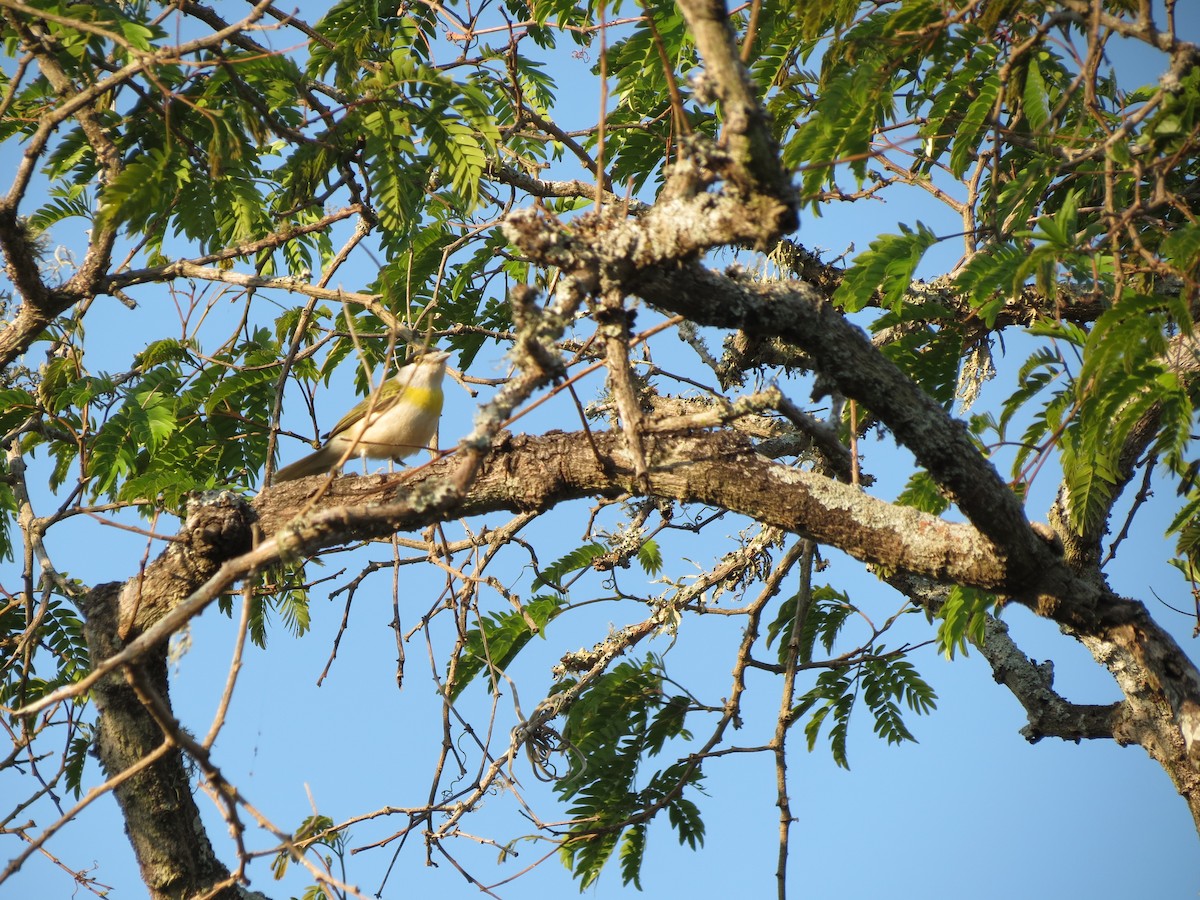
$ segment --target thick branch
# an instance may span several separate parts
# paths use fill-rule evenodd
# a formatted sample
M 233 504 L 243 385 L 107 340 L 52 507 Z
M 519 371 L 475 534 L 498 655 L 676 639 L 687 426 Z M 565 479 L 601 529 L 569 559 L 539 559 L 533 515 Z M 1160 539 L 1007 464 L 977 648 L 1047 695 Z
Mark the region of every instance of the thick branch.
M 801 347 L 844 397 L 858 401 L 871 410 L 949 493 L 965 515 L 988 538 L 1006 549 L 1010 562 L 1011 587 L 1017 590 L 1050 562 L 1050 551 L 1030 531 L 1021 503 L 971 441 L 965 427 L 928 396 L 873 346 L 865 334 L 803 284 L 755 283 L 731 279 L 693 265 L 669 278 L 665 273 L 649 277 L 637 290 L 650 301 L 705 325 L 738 329 L 753 335 L 778 336 Z
M 121 619 L 145 630 L 136 644 L 141 655 L 162 645 L 169 633 L 208 605 L 237 578 L 280 557 L 320 551 L 352 539 L 379 537 L 453 516 L 473 516 L 499 510 L 542 511 L 572 499 L 640 493 L 728 509 L 805 536 L 891 570 L 995 591 L 1012 582 L 1009 557 L 974 528 L 880 501 L 852 487 L 781 465 L 758 455 L 744 435 L 728 432 L 645 433 L 646 479 L 639 479 L 625 442 L 614 433 L 553 433 L 540 437 L 504 437 L 479 462 L 465 496 L 446 487 L 461 465 L 454 456 L 403 475 L 304 479 L 264 491 L 255 504 L 264 536 L 247 567 L 234 558 L 219 568 L 228 577 L 203 579 L 240 550 L 236 528 L 201 527 L 204 537 L 178 543 L 121 591 Z M 1040 732 L 1089 737 L 1114 724 L 1117 740 L 1139 742 L 1161 762 L 1187 796 L 1200 796 L 1195 762 L 1200 731 L 1200 677 L 1174 640 L 1156 624 L 1141 604 L 1123 600 L 1075 574 L 1059 559 L 1036 578 L 1021 599 L 1045 615 L 1067 621 L 1086 621 L 1090 631 L 1080 638 L 1116 676 L 1131 703 L 1130 714 L 1114 721 L 1099 707 L 1072 723 L 1063 717 L 1079 708 L 1046 706 L 1022 683 L 1015 686 L 1052 714 L 1035 722 Z M 211 513 L 222 521 L 220 503 Z M 125 653 L 122 665 L 138 657 Z
M 679 0 L 678 5 L 695 38 L 698 50 L 704 61 L 708 85 L 719 100 L 724 119 L 722 137 L 731 153 L 733 164 L 731 179 L 749 195 L 766 195 L 783 203 L 780 220 L 768 224 L 782 233 L 790 231 L 797 225 L 795 197 L 788 174 L 781 164 L 779 150 L 766 112 L 740 58 L 723 0 Z
M 190 504 L 185 525 L 175 539 L 157 559 L 123 586 L 119 600 L 119 632 L 123 640 L 141 634 L 158 621 L 180 601 L 211 577 L 225 560 L 241 555 L 250 549 L 253 514 L 242 499 L 233 494 L 221 492 L 196 499 Z
M 1008 626 L 1001 619 L 988 615 L 984 629 L 985 641 L 977 647 L 992 669 L 994 679 L 1009 689 L 1025 710 L 1029 723 L 1020 731 L 1032 744 L 1048 736 L 1077 742 L 1083 739 L 1114 739 L 1125 707 L 1121 702 L 1100 705 L 1072 703 L 1053 689 L 1053 663 L 1048 660 L 1040 664 L 1026 656 L 1009 635 Z M 893 575 L 886 578 L 889 584 L 933 614 L 937 614 L 944 604 L 948 592 L 945 586 L 908 575 Z
M 732 433 L 648 433 L 644 436 L 651 495 L 724 508 L 838 548 L 866 562 L 993 590 L 1006 583 L 1005 561 L 1000 551 L 973 528 L 878 500 L 848 485 L 785 466 L 758 455 L 744 436 Z M 452 511 L 458 517 L 498 511 L 542 511 L 569 500 L 640 492 L 633 462 L 619 434 L 608 432 L 506 437 L 485 460 L 467 495 Z M 397 528 L 410 529 L 429 523 L 429 515 L 418 510 L 419 502 L 394 503 L 396 497 L 420 497 L 422 485 L 434 484 L 451 471 L 451 460 L 429 466 L 398 489 L 395 477 L 336 478 L 305 519 L 291 521 L 321 478 L 285 483 L 261 494 L 255 505 L 264 535 L 271 538 L 286 529 L 301 535 L 307 552 L 348 540 L 387 535 Z
M 617 283 L 663 308 L 703 325 L 741 330 L 752 336 L 779 337 L 800 347 L 843 396 L 861 402 L 885 424 L 951 496 L 971 522 L 1009 558 L 1007 591 L 1019 592 L 1056 561 L 1050 549 L 1030 530 L 1020 501 L 973 444 L 963 425 L 952 417 L 879 352 L 860 329 L 847 321 L 812 289 L 801 283 L 762 283 L 715 274 L 696 262 L 678 262 L 702 250 L 705 239 L 747 230 L 730 219 L 745 219 L 745 213 L 721 209 L 728 200 L 706 194 L 659 204 L 639 220 L 582 221 L 565 235 L 561 226 L 525 212 L 511 215 L 504 225 L 507 236 L 537 262 L 559 266 L 596 285 Z
M 143 878 L 153 899 L 200 896 L 229 881 L 230 873 L 217 858 L 200 819 L 181 751 L 174 746 L 161 758 L 114 788 Z M 156 751 L 167 739 L 122 672 L 114 672 L 96 684 L 94 694 L 100 716 L 95 749 L 109 777 L 125 771 Z M 86 621 L 85 630 L 93 665 L 117 653 L 123 644 L 118 635 L 120 584 L 101 585 L 89 594 L 82 606 Z M 134 664 L 162 698 L 168 697 L 166 647 L 163 643 Z M 251 896 L 240 887 L 224 886 L 208 896 L 224 900 Z
M 640 493 L 728 509 L 838 548 L 859 559 L 892 570 L 999 592 L 1014 584 L 1011 557 L 976 529 L 878 500 L 850 486 L 784 466 L 756 454 L 746 437 L 732 432 L 663 434 L 644 434 L 648 479 L 639 480 L 625 444 L 616 433 L 549 434 L 541 437 L 505 437 L 480 461 L 465 495 L 446 488 L 461 464 L 452 457 L 400 476 L 298 480 L 262 492 L 255 505 L 265 539 L 255 551 L 254 567 L 288 555 L 315 553 L 344 542 L 414 529 L 449 516 L 473 516 L 495 511 L 542 511 L 569 500 Z M 1023 572 L 1026 589 L 1013 597 L 1119 654 L 1108 668 L 1123 671 L 1177 724 L 1172 730 L 1186 759 L 1200 748 L 1200 675 L 1168 633 L 1155 623 L 1142 604 L 1121 599 L 1090 580 L 1077 577 L 1064 562 L 1051 554 L 1051 561 L 1035 577 Z M 123 608 L 135 597 L 144 647 L 155 646 L 180 624 L 177 613 L 154 626 L 154 616 L 170 614 L 182 599 L 194 615 L 230 585 L 209 579 L 204 596 L 196 595 L 203 579 L 228 553 L 232 544 L 222 537 L 202 542 L 214 554 L 200 566 L 186 549 L 172 549 L 123 591 Z M 245 567 L 229 563 L 227 582 L 245 575 Z M 173 554 L 191 562 L 185 567 L 172 560 Z M 1137 687 L 1121 684 L 1127 695 Z

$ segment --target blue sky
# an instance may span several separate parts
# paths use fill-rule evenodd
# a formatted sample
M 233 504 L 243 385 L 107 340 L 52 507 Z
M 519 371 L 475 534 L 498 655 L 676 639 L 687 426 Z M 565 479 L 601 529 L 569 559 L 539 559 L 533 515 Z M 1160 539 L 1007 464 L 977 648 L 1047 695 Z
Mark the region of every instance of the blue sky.
M 949 663 L 929 647 L 913 659 L 939 696 L 936 713 L 906 720 L 920 743 L 889 747 L 874 738 L 865 709 L 856 717 L 849 746 L 851 772 L 833 766 L 824 737 L 810 755 L 797 728 L 789 767 L 795 823 L 789 869 L 791 897 L 926 897 L 1193 897 L 1200 888 L 1196 835 L 1188 810 L 1161 769 L 1140 750 L 1097 741 L 1076 745 L 1048 740 L 1032 747 L 1019 735 L 1023 712 L 976 653 Z M 313 596 L 313 632 L 298 640 L 276 628 L 265 651 L 249 646 L 228 720 L 215 747 L 224 774 L 275 824 L 294 829 L 313 807 L 339 821 L 374 809 L 423 805 L 440 736 L 439 708 L 422 636 L 409 643 L 404 690 L 396 689 L 391 575 L 384 571 L 360 590 L 328 679 L 318 687 L 346 601 Z M 699 853 L 680 847 L 664 821 L 652 831 L 643 884 L 646 896 L 773 896 L 777 824 L 773 767 L 767 754 L 729 756 L 706 765 L 705 846 Z M 233 651 L 235 624 L 212 608 L 192 625 L 174 663 L 173 699 L 177 715 L 193 732 L 207 732 Z M 145 896 L 113 799 L 105 797 L 64 829 L 48 848 L 72 867 L 88 869 L 119 898 Z M 709 704 L 728 696 L 737 621 L 715 615 L 685 619 L 675 643 L 664 637 L 640 648 L 663 654 L 669 674 Z M 1155 595 L 1185 609 L 1191 601 L 1162 540 L 1173 497 L 1153 497 L 1111 571 L 1113 587 L 1152 603 Z M 419 835 L 412 835 L 384 884 L 394 846 L 350 856 L 351 880 L 366 894 L 394 897 L 436 894 L 444 900 L 480 896 L 446 861 L 427 867 Z M 837 254 L 852 244 L 862 251 L 876 234 L 920 218 L 943 234 L 956 230 L 954 219 L 921 198 L 898 204 L 847 204 L 801 224 L 799 242 Z M 550 682 L 550 666 L 562 656 L 646 615 L 636 604 L 602 603 L 551 627 L 547 641 L 534 641 L 512 671 L 527 715 Z M 1020 608 L 1009 608 L 1004 617 L 1028 655 L 1055 660 L 1058 690 L 1077 703 L 1106 703 L 1120 696 L 1111 679 L 1077 643 Z M 48 549 L 60 565 L 90 584 L 130 577 L 146 549 L 143 540 L 82 518 L 53 530 Z M 154 330 L 176 316 L 164 288 L 140 292 L 137 312 L 104 297 L 89 317 L 89 366 L 124 369 Z M 830 552 L 831 567 L 817 579 L 844 589 L 878 621 L 898 609 L 901 599 L 854 562 Z M 485 885 L 507 879 L 552 849 L 536 841 L 520 842 L 518 859 L 497 866 L 497 848 L 463 836 L 449 847 L 457 859 Z M 580 543 L 590 505 L 574 504 L 556 511 L 527 533 L 543 565 Z M 701 539 L 672 538 L 667 545 L 667 574 L 680 577 L 711 561 L 746 523 L 730 517 Z M 764 744 L 773 728 L 779 689 L 769 675 L 751 679 L 744 728 L 731 739 L 743 747 Z M 534 833 L 508 796 L 496 795 L 462 826 L 501 843 Z M 437 600 L 445 577 L 431 566 L 413 565 L 398 570 L 405 631 Z M 51 861 L 36 856 L 5 889 L 11 897 L 71 897 L 73 885 Z M 865 447 L 864 469 L 880 478 L 879 495 L 894 495 L 910 468 L 909 456 L 886 441 Z M 506 898 L 577 890 L 553 857 L 497 892 Z M 579 94 L 569 100 L 580 125 L 597 106 L 588 63 L 563 54 L 557 79 Z M 476 402 L 451 384 L 441 433 L 443 447 L 469 431 Z M 571 426 L 577 417 L 569 398 L 559 397 L 518 424 L 530 433 Z M 566 817 L 524 762 L 515 769 L 524 795 L 545 821 Z M 323 575 L 347 570 L 334 584 L 346 583 L 366 560 L 388 560 L 391 550 L 385 545 L 328 559 Z M 677 370 L 700 372 L 684 347 L 668 332 L 651 343 L 656 362 Z M 298 895 L 311 880 L 295 872 L 277 886 L 262 862 L 252 869 L 253 887 L 275 897 Z M 1003 397 L 1024 345 L 1012 337 L 998 376 L 977 405 L 982 410 Z M 350 847 L 373 843 L 404 826 L 402 815 L 353 826 Z M 495 573 L 507 587 L 528 599 L 532 575 L 516 556 Z M 317 397 L 326 428 L 345 407 L 349 377 Z M 474 685 L 459 703 L 464 715 L 479 728 L 488 720 L 488 696 Z M 223 822 L 201 795 L 207 827 L 227 863 L 234 859 Z M 356 290 L 373 277 L 368 258 L 358 257 L 336 281 Z M 1189 619 L 1152 607 L 1187 649 L 1194 646 Z M 497 703 L 496 752 L 514 721 L 511 690 Z M 587 894 L 601 898 L 627 894 L 614 865 Z M 921 617 L 910 617 L 890 641 L 927 639 L 932 633 Z M 1031 517 L 1040 518 L 1055 484 L 1045 472 L 1030 503 Z M 1129 55 L 1129 78 L 1153 80 L 1145 54 Z M 496 355 L 476 362 L 471 374 L 495 376 L 503 365 Z M 606 593 L 597 581 L 587 581 L 572 594 L 576 602 Z M 954 262 L 955 248 L 930 259 L 928 275 Z M 782 383 L 796 400 L 807 399 L 805 383 Z M 1200 13 L 1189 4 L 1190 31 L 1200 40 Z M 0 795 L 19 790 L 7 772 L 0 776 Z M 305 451 L 295 442 L 284 442 L 285 463 Z M 228 322 L 216 314 L 207 335 L 214 338 Z M 249 836 L 253 849 L 275 843 L 260 833 Z M 6 563 L 0 577 L 6 586 L 19 570 Z M 35 811 L 41 826 L 55 818 L 45 806 Z M 293 410 L 289 424 L 303 431 L 302 410 Z M 275 308 L 259 305 L 255 314 L 269 322 Z M 709 726 L 698 717 L 692 727 L 702 740 Z M 55 501 L 45 495 L 35 500 L 43 513 Z M 454 737 L 473 760 L 466 737 Z M 450 540 L 462 530 L 449 522 Z

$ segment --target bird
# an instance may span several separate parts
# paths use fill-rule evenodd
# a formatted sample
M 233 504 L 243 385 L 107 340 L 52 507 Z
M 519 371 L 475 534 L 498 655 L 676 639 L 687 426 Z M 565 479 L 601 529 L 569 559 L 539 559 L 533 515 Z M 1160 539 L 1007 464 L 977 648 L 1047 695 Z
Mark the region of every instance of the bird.
M 400 460 L 428 446 L 437 430 L 443 403 L 442 384 L 449 352 L 430 351 L 401 368 L 372 395 L 360 402 L 335 425 L 320 449 L 280 469 L 274 476 L 273 484 L 325 473 L 340 465 L 344 458 L 356 455 L 365 458 Z

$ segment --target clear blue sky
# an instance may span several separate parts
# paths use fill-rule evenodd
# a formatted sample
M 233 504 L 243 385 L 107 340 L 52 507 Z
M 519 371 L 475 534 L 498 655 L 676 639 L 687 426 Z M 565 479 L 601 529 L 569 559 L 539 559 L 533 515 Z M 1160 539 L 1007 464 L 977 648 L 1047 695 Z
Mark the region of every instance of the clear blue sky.
M 1107 742 L 1027 744 L 1018 733 L 1025 716 L 977 654 L 948 663 L 929 647 L 913 660 L 940 695 L 936 713 L 906 720 L 920 743 L 891 748 L 873 738 L 869 714 L 859 713 L 850 738 L 850 772 L 834 767 L 823 738 L 811 755 L 796 730 L 790 764 L 794 825 L 789 872 L 793 897 L 827 898 L 1194 897 L 1200 889 L 1200 857 L 1191 818 L 1163 771 L 1140 750 Z M 250 647 L 215 758 L 225 774 L 272 822 L 291 829 L 316 806 L 336 820 L 388 806 L 423 805 L 439 740 L 439 707 L 421 637 L 409 644 L 405 688 L 396 690 L 389 573 L 368 580 L 356 600 L 330 676 L 316 688 L 342 617 L 344 598 L 313 597 L 313 632 L 299 640 L 276 628 L 266 651 Z M 770 758 L 730 756 L 706 765 L 708 798 L 699 798 L 709 835 L 700 853 L 679 847 L 665 822 L 654 827 L 643 877 L 645 896 L 774 897 L 777 816 Z M 223 685 L 235 634 L 234 623 L 213 609 L 191 625 L 188 649 L 176 659 L 173 695 L 177 716 L 194 732 L 206 733 Z M 114 802 L 104 797 L 59 835 L 48 848 L 72 867 L 87 868 L 120 899 L 145 896 Z M 665 654 L 669 674 L 713 705 L 727 697 L 739 620 L 708 616 L 685 619 L 673 647 L 665 637 L 638 648 Z M 549 667 L 562 656 L 646 615 L 638 605 L 599 604 L 550 628 L 549 639 L 531 644 L 514 671 L 526 715 L 550 682 Z M 1152 499 L 1112 570 L 1113 586 L 1141 598 L 1159 597 L 1187 608 L 1186 586 L 1167 564 L 1163 539 L 1172 497 Z M 125 579 L 135 571 L 146 547 L 139 538 L 80 519 L 52 532 L 49 550 L 57 563 L 88 583 Z M 877 233 L 920 217 L 943 234 L 958 230 L 954 218 L 916 198 L 902 206 L 844 205 L 802 225 L 799 241 L 838 254 L 852 243 L 861 251 Z M 1017 641 L 1034 658 L 1055 660 L 1059 691 L 1078 703 L 1116 701 L 1117 688 L 1078 644 L 1017 607 L 1004 613 Z M 90 316 L 91 368 L 120 370 L 156 331 L 145 322 L 174 322 L 174 307 L 163 287 L 140 291 L 138 312 L 104 298 Z M 413 835 L 397 860 L 381 896 L 479 897 L 446 860 L 427 868 L 419 835 Z M 854 563 L 832 553 L 832 567 L 818 578 L 845 589 L 878 621 L 897 609 L 901 599 Z M 509 877 L 551 850 L 544 842 L 522 842 L 518 859 L 496 866 L 497 849 L 462 838 L 451 850 L 486 885 Z M 578 544 L 590 507 L 578 504 L 555 512 L 527 534 L 544 564 Z M 778 684 L 762 674 L 751 682 L 745 726 L 732 741 L 750 747 L 769 740 L 778 699 Z M 493 796 L 463 827 L 502 843 L 534 832 L 506 796 Z M 5 897 L 70 897 L 73 885 L 50 861 L 36 856 L 6 888 Z M 405 630 L 435 602 L 444 577 L 429 566 L 407 566 L 399 572 Z M 597 103 L 588 63 L 562 54 L 556 79 L 573 90 L 570 125 L 586 123 Z M 565 871 L 554 858 L 497 892 L 506 897 L 576 893 Z M 897 490 L 910 461 L 888 442 L 866 448 L 865 469 L 879 478 L 883 496 Z M 728 549 L 723 542 L 706 539 L 668 545 L 666 574 L 680 577 Z M 394 850 L 390 847 L 350 857 L 351 879 L 366 895 L 376 894 Z M 443 446 L 468 432 L 475 402 L 452 385 L 442 429 Z M 566 818 L 546 788 L 520 763 L 516 771 L 523 793 L 546 821 Z M 559 398 L 519 424 L 529 432 L 572 427 L 574 406 Z M 310 879 L 293 874 L 280 886 L 260 863 L 251 885 L 273 897 L 298 896 Z M 656 360 L 670 368 L 700 372 L 669 332 L 652 343 Z M 388 547 L 328 559 L 324 575 L 347 569 L 333 584 L 346 583 L 366 559 L 386 560 Z M 1022 357 L 1020 340 L 1009 339 L 1010 355 L 978 406 L 994 405 Z M 402 817 L 354 826 L 349 846 L 368 844 L 404 826 Z M 224 824 L 201 795 L 207 826 L 226 862 L 234 861 Z M 487 696 L 474 686 L 459 704 L 478 729 L 487 720 Z M 360 256 L 336 281 L 356 290 L 372 278 L 368 260 Z M 515 565 L 492 573 L 527 599 L 532 575 Z M 346 405 L 336 389 L 318 394 L 319 412 L 328 426 Z M 499 753 L 513 720 L 511 695 L 501 698 L 494 748 Z M 588 895 L 610 898 L 625 893 L 614 865 Z M 1189 620 L 1155 608 L 1186 648 L 1194 647 Z M 931 636 L 924 619 L 912 616 L 891 644 Z M 1029 510 L 1039 519 L 1054 485 L 1046 472 Z M 1152 80 L 1141 54 L 1129 56 L 1130 80 Z M 1180 4 L 1196 36 L 1200 40 L 1200 17 L 1194 4 Z M 733 535 L 746 524 L 730 516 L 713 535 Z M 496 375 L 495 357 L 478 361 L 472 374 Z M 952 246 L 931 262 L 930 275 L 957 255 Z M 603 590 L 591 580 L 574 595 L 578 601 Z M 268 322 L 276 312 L 260 298 L 255 312 Z M 284 462 L 303 452 L 293 441 L 282 446 Z M 10 795 L 20 787 L 0 774 L 0 793 Z M 251 833 L 251 847 L 271 846 L 269 837 Z M 215 338 L 227 322 L 215 317 L 207 336 Z M 18 571 L 6 563 L 0 577 L 6 586 Z M 35 815 L 42 826 L 55 818 L 44 806 Z M 786 386 L 794 398 L 807 398 L 802 384 Z M 44 495 L 36 500 L 43 514 L 53 501 Z M 708 727 L 698 717 L 693 726 L 701 738 Z M 93 761 L 88 784 L 100 781 Z M 297 410 L 290 425 L 305 427 Z

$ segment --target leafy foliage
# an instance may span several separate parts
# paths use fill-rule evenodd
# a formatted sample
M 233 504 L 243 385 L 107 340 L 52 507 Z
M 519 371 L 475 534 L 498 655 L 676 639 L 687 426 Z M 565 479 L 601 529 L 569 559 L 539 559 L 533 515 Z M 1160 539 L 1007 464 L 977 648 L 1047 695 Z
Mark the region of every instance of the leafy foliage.
M 330 853 L 324 860 L 325 866 L 329 867 L 335 857 L 343 861 L 348 851 L 349 833 L 348 829 L 339 829 L 330 817 L 319 814 L 314 814 L 305 818 L 292 836 L 292 842 L 299 848 L 309 852 L 313 848 L 329 849 Z M 275 856 L 271 866 L 272 873 L 276 881 L 284 878 L 292 859 L 290 852 L 281 852 Z M 309 886 L 302 896 L 306 900 L 327 900 L 328 896 L 323 885 L 318 884 Z
M 7 707 L 15 708 L 34 701 L 63 686 L 79 680 L 90 670 L 90 660 L 81 620 L 72 605 L 63 596 L 54 596 L 44 604 L 31 628 L 18 607 L 10 603 L 0 615 L 0 644 L 14 649 L 3 669 L 3 679 L 0 683 L 0 703 Z M 82 761 L 79 757 L 82 751 L 75 744 L 69 765 L 76 778 Z
M 913 474 L 905 488 L 896 499 L 898 503 L 935 515 L 939 515 L 947 510 L 950 504 L 931 476 L 926 472 L 921 471 Z
M 622 881 L 640 887 L 639 875 L 645 847 L 648 813 L 664 807 L 680 842 L 695 848 L 703 843 L 704 827 L 696 804 L 685 795 L 687 788 L 699 788 L 703 778 L 698 766 L 684 759 L 639 779 L 642 760 L 660 755 L 671 740 L 691 740 L 685 724 L 690 702 L 685 696 L 665 696 L 662 668 L 652 657 L 639 664 L 622 663 L 592 683 L 569 710 L 562 736 L 570 763 L 568 771 L 554 787 L 571 804 L 569 812 L 574 821 L 561 851 L 564 863 L 574 871 L 582 888 L 594 883 L 608 859 L 620 845 Z M 570 688 L 575 682 L 566 679 L 557 686 L 560 691 Z
M 875 654 L 856 664 L 833 667 L 820 673 L 813 688 L 802 696 L 790 715 L 796 720 L 813 711 L 804 729 L 810 752 L 814 748 L 823 727 L 829 721 L 828 737 L 834 761 L 843 768 L 849 768 L 847 745 L 851 715 L 857 700 L 861 697 L 874 719 L 873 731 L 890 744 L 916 740 L 904 723 L 898 700 L 918 714 L 928 713 L 936 707 L 936 693 L 900 654 L 889 654 L 883 644 L 874 648 Z
M 534 597 L 518 611 L 497 613 L 481 618 L 478 625 L 468 631 L 464 650 L 453 665 L 451 672 L 454 679 L 447 684 L 447 695 L 453 702 L 474 678 L 481 673 L 488 673 L 489 689 L 495 690 L 496 674 L 502 674 L 535 634 L 545 637 L 545 628 L 562 610 L 565 601 L 558 595 Z
M 801 696 L 789 715 L 794 722 L 811 713 L 804 729 L 810 751 L 814 748 L 824 726 L 829 723 L 828 736 L 833 759 L 841 766 L 849 769 L 847 749 L 850 722 L 855 705 L 861 700 L 874 718 L 874 732 L 890 744 L 916 740 L 904 723 L 902 711 L 897 701 L 901 701 L 912 711 L 923 715 L 936 707 L 936 693 L 901 653 L 890 653 L 882 643 L 870 642 L 862 648 L 862 658 L 847 662 L 838 660 L 815 662 L 812 654 L 818 641 L 827 654 L 831 654 L 845 625 L 856 610 L 846 594 L 826 585 L 813 589 L 803 620 L 796 661 L 803 667 L 819 666 L 823 668 L 811 689 Z M 767 627 L 767 646 L 779 639 L 778 658 L 781 665 L 789 665 L 791 643 L 800 595 L 793 595 L 782 603 L 778 615 Z
M 872 241 L 870 249 L 859 255 L 834 294 L 833 300 L 850 312 L 860 311 L 869 303 L 877 290 L 883 294 L 879 305 L 897 311 L 903 301 L 923 254 L 935 242 L 936 236 L 919 221 L 915 232 L 902 225 L 902 235 L 884 235 Z
M 568 553 L 544 569 L 535 579 L 532 585 L 533 591 L 543 586 L 549 586 L 561 591 L 563 590 L 562 581 L 564 576 L 590 566 L 593 562 L 607 554 L 608 549 L 604 544 L 590 543 Z
M 819 641 L 827 654 L 831 653 L 838 636 L 847 621 L 854 614 L 856 607 L 850 602 L 848 594 L 827 585 L 812 589 L 810 605 L 803 619 L 798 658 L 801 663 L 812 662 L 814 645 Z M 778 638 L 778 660 L 782 665 L 787 659 L 787 648 L 791 640 L 800 594 L 794 594 L 782 603 L 777 616 L 768 626 L 766 643 L 768 647 Z
M 984 628 L 987 614 L 995 604 L 996 598 L 988 593 L 957 585 L 952 587 L 937 615 L 941 621 L 938 631 L 938 648 L 951 660 L 957 652 L 966 655 L 968 642 L 980 645 L 985 641 Z

